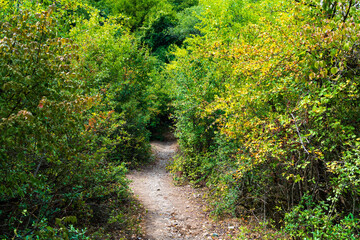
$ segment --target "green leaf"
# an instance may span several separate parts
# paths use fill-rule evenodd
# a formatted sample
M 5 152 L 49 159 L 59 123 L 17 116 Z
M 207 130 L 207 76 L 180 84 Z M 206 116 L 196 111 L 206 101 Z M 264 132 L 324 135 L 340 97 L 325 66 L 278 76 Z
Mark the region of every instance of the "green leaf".
M 330 70 L 333 75 L 337 73 L 338 71 L 339 70 L 335 67 L 332 67 L 331 70 Z

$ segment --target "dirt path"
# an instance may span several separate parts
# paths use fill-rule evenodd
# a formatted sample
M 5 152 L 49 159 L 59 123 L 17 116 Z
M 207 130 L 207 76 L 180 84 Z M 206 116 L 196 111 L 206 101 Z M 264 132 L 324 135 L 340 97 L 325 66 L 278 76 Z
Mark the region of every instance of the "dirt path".
M 156 159 L 155 164 L 138 171 L 133 171 L 127 176 L 132 182 L 130 186 L 147 211 L 144 224 L 145 225 L 146 239 L 156 240 L 181 239 L 231 239 L 229 234 L 237 229 L 234 223 L 222 222 L 213 222 L 203 210 L 204 205 L 201 192 L 195 190 L 189 186 L 174 186 L 171 176 L 167 173 L 166 168 L 169 161 L 174 155 L 177 148 L 176 142 L 152 142 L 152 146 Z

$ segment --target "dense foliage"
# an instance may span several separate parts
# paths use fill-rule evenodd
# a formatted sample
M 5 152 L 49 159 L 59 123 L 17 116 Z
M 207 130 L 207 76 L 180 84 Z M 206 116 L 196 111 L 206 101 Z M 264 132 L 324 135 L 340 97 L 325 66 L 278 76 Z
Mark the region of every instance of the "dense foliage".
M 255 214 L 262 217 L 262 221 L 282 226 L 289 235 L 300 238 L 333 239 L 356 239 L 359 233 L 360 195 L 360 161 L 359 157 L 360 143 L 359 127 L 360 112 L 359 85 L 360 55 L 359 3 L 354 1 L 259 1 L 234 0 L 230 1 L 200 1 L 205 11 L 201 14 L 200 36 L 187 40 L 187 47 L 177 49 L 174 53 L 177 58 L 167 66 L 167 75 L 177 87 L 173 90 L 177 135 L 183 153 L 173 163 L 172 172 L 187 178 L 198 185 L 207 185 L 211 190 L 217 213 L 229 213 L 239 216 L 249 216 Z
M 170 168 L 178 180 L 188 180 L 196 186 L 207 186 L 215 215 L 230 214 L 239 217 L 254 216 L 266 225 L 278 228 L 287 236 L 297 239 L 358 239 L 360 218 L 360 100 L 359 86 L 360 64 L 360 2 L 353 0 L 199 0 L 88 0 L 30 1 L 0 0 L 0 222 L 0 238 L 48 239 L 129 238 L 138 231 L 138 219 L 134 216 L 137 206 L 131 199 L 125 175 L 128 167 L 135 167 L 151 159 L 149 141 L 152 134 L 173 121 L 181 151 Z
M 121 25 L 111 18 L 101 18 L 97 10 L 81 2 L 63 0 L 53 4 L 46 1 L 42 3 L 31 1 L 1 1 L 0 24 L 0 87 L 0 143 L 1 147 L 0 194 L 1 238 L 86 239 L 90 234 L 104 238 L 103 232 L 115 231 L 118 236 L 130 236 L 137 231 L 137 219 L 133 215 L 136 208 L 130 196 L 125 175 L 127 166 L 135 166 L 140 162 L 149 161 L 149 132 L 145 129 L 156 109 L 149 100 L 152 95 L 146 91 L 150 82 L 149 74 L 154 63 L 147 50 Z

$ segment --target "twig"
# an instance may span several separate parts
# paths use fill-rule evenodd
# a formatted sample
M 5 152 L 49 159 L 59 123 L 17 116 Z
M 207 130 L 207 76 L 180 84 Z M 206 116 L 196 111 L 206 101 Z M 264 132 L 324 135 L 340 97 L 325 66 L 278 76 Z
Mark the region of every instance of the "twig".
M 303 148 L 307 154 L 310 154 L 305 147 L 305 146 L 302 139 L 299 129 L 297 125 L 296 119 L 295 118 L 293 114 L 291 112 L 291 115 L 294 120 L 296 128 L 300 141 L 301 144 Z
M 352 7 L 353 1 L 351 0 L 349 2 L 349 6 L 345 15 L 344 17 L 343 15 L 344 19 L 343 17 L 343 22 L 347 22 L 346 21 L 349 15 L 351 7 Z
M 34 174 L 34 176 L 35 178 L 39 170 L 41 165 L 42 165 L 43 159 L 43 158 L 42 156 L 38 165 Z

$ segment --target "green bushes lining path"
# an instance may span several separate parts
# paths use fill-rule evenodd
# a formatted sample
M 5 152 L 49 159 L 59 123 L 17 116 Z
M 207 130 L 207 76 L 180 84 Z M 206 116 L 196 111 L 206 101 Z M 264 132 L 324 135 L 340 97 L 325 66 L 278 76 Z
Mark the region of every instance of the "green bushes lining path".
M 150 101 L 152 96 L 146 92 L 151 82 L 149 74 L 155 62 L 146 49 L 120 24 L 112 17 L 104 18 L 99 15 L 99 11 L 79 1 L 54 1 L 1 1 L 0 24 L 0 133 L 1 158 L 0 179 L 0 239 L 71 239 L 106 238 L 108 233 L 127 238 L 139 233 L 138 220 L 135 215 L 138 207 L 131 199 L 125 174 L 128 166 L 135 166 L 150 159 L 147 126 L 151 118 L 157 111 Z
M 176 123 L 176 132 L 182 152 L 174 162 L 172 171 L 200 186 L 205 184 L 210 188 L 216 214 L 227 213 L 237 216 L 251 216 L 255 214 L 264 222 L 281 228 L 291 236 L 300 239 L 354 239 L 359 237 L 360 189 L 360 134 L 360 104 L 359 93 L 360 55 L 359 1 L 248 1 L 244 0 L 216 1 L 200 1 L 200 5 L 204 10 L 199 18 L 201 23 L 198 27 L 200 35 L 186 40 L 186 47 L 174 49 L 175 59 L 166 66 L 166 74 L 175 87 L 172 92 Z
M 298 239 L 359 239 L 360 183 L 359 89 L 360 57 L 359 1 L 303 0 L 286 1 L 254 0 L 170 0 L 128 1 L 94 0 L 24 1 L 0 0 L 0 25 L 0 238 L 77 239 L 122 237 L 126 239 L 139 233 L 137 213 L 139 207 L 131 200 L 125 176 L 127 168 L 137 166 L 149 160 L 149 140 L 152 132 L 174 121 L 181 152 L 170 168 L 181 180 L 189 180 L 196 186 L 208 186 L 214 215 L 229 214 L 240 217 L 256 216 L 263 224 L 277 228 L 286 235 Z

